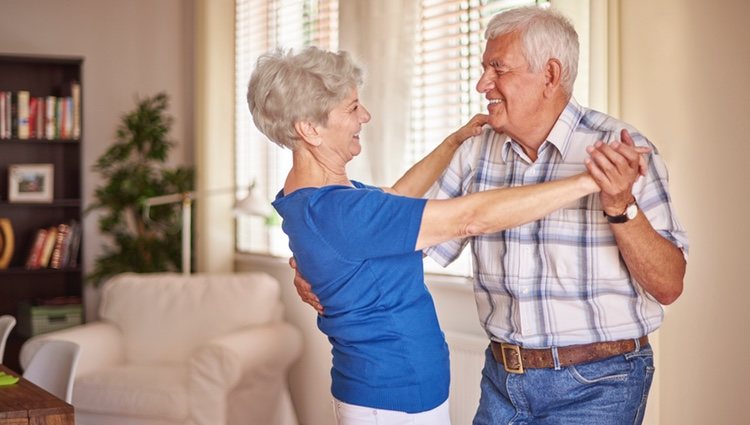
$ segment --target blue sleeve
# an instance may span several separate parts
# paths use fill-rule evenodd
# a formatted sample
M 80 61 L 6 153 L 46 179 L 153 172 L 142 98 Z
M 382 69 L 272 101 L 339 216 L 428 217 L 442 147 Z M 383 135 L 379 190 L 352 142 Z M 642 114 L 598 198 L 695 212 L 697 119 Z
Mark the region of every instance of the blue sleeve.
M 388 194 L 379 189 L 369 187 L 357 188 L 336 186 L 320 191 L 308 205 L 307 217 L 311 226 L 330 247 L 344 257 L 360 260 L 414 252 L 419 231 L 426 200 Z

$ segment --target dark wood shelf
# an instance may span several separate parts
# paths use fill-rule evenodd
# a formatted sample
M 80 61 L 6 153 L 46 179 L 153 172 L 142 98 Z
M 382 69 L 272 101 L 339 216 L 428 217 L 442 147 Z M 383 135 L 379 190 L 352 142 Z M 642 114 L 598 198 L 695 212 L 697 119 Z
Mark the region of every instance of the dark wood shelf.
M 81 199 L 56 199 L 51 202 L 20 202 L 0 201 L 0 207 L 11 207 L 26 208 L 30 207 L 51 208 L 57 208 L 62 207 L 66 208 L 71 207 L 81 207 L 82 203 Z
M 29 144 L 37 144 L 42 145 L 46 144 L 61 145 L 70 145 L 74 146 L 80 144 L 80 139 L 39 139 L 35 138 L 31 139 L 16 139 L 18 138 L 4 139 L 0 138 L 0 148 L 4 145 Z
M 17 274 L 30 275 L 43 275 L 50 274 L 73 273 L 81 273 L 82 271 L 80 267 L 57 269 L 50 268 L 28 269 L 21 267 L 12 267 L 0 270 L 0 276 L 5 275 Z
M 75 266 L 58 269 L 46 268 L 28 269 L 24 267 L 39 230 L 70 223 L 76 221 L 82 225 L 83 203 L 83 133 L 75 139 L 48 139 L 32 132 L 35 138 L 19 139 L 16 134 L 0 140 L 0 217 L 9 219 L 12 228 L 14 247 L 8 268 L 0 271 L 0 314 L 9 314 L 19 317 L 18 303 L 64 297 L 82 297 L 84 274 L 81 262 L 82 256 L 83 234 L 78 248 Z M 83 58 L 71 57 L 0 54 L 0 91 L 12 92 L 14 99 L 19 91 L 28 91 L 31 98 L 65 98 L 74 95 L 73 83 L 80 87 L 79 112 L 81 132 L 83 128 Z M 53 168 L 52 191 L 52 202 L 12 202 L 8 201 L 9 189 L 9 167 L 16 164 L 51 164 Z M 5 365 L 17 369 L 19 351 L 26 338 L 13 332 L 5 353 Z

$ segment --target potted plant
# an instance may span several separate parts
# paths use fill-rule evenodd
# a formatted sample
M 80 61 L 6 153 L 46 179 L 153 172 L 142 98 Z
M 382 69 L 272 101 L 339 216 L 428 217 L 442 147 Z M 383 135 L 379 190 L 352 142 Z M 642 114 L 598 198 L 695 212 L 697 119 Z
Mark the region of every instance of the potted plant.
M 127 272 L 143 273 L 179 270 L 181 262 L 180 254 L 181 222 L 179 204 L 152 208 L 147 218 L 144 214 L 144 202 L 147 198 L 167 194 L 186 192 L 193 189 L 194 173 L 192 167 L 167 167 L 165 163 L 174 143 L 167 138 L 173 119 L 167 114 L 168 96 L 165 92 L 138 101 L 134 110 L 123 115 L 122 120 L 116 132 L 117 141 L 98 159 L 93 168 L 105 182 L 95 190 L 94 201 L 85 212 L 99 211 L 98 228 L 107 239 L 103 253 L 97 258 L 92 272 L 87 276 L 87 280 L 97 284 L 118 273 Z

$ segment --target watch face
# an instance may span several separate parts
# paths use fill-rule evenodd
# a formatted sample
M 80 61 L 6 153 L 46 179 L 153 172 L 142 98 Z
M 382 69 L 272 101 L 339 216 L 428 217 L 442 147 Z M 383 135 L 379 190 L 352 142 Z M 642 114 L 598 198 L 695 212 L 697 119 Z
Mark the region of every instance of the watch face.
M 634 219 L 637 215 L 638 211 L 638 207 L 636 203 L 634 202 L 627 207 L 625 213 L 628 219 L 629 220 L 630 220 Z

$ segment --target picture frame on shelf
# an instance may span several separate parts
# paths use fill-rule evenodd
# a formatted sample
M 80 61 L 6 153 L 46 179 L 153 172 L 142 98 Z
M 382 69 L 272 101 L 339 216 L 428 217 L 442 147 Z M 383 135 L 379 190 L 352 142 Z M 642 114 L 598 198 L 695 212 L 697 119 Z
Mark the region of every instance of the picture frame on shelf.
M 9 172 L 8 179 L 9 184 L 8 197 L 9 202 L 21 203 L 26 202 L 49 203 L 53 202 L 54 169 L 54 165 L 50 163 L 42 164 L 10 164 L 8 171 Z

